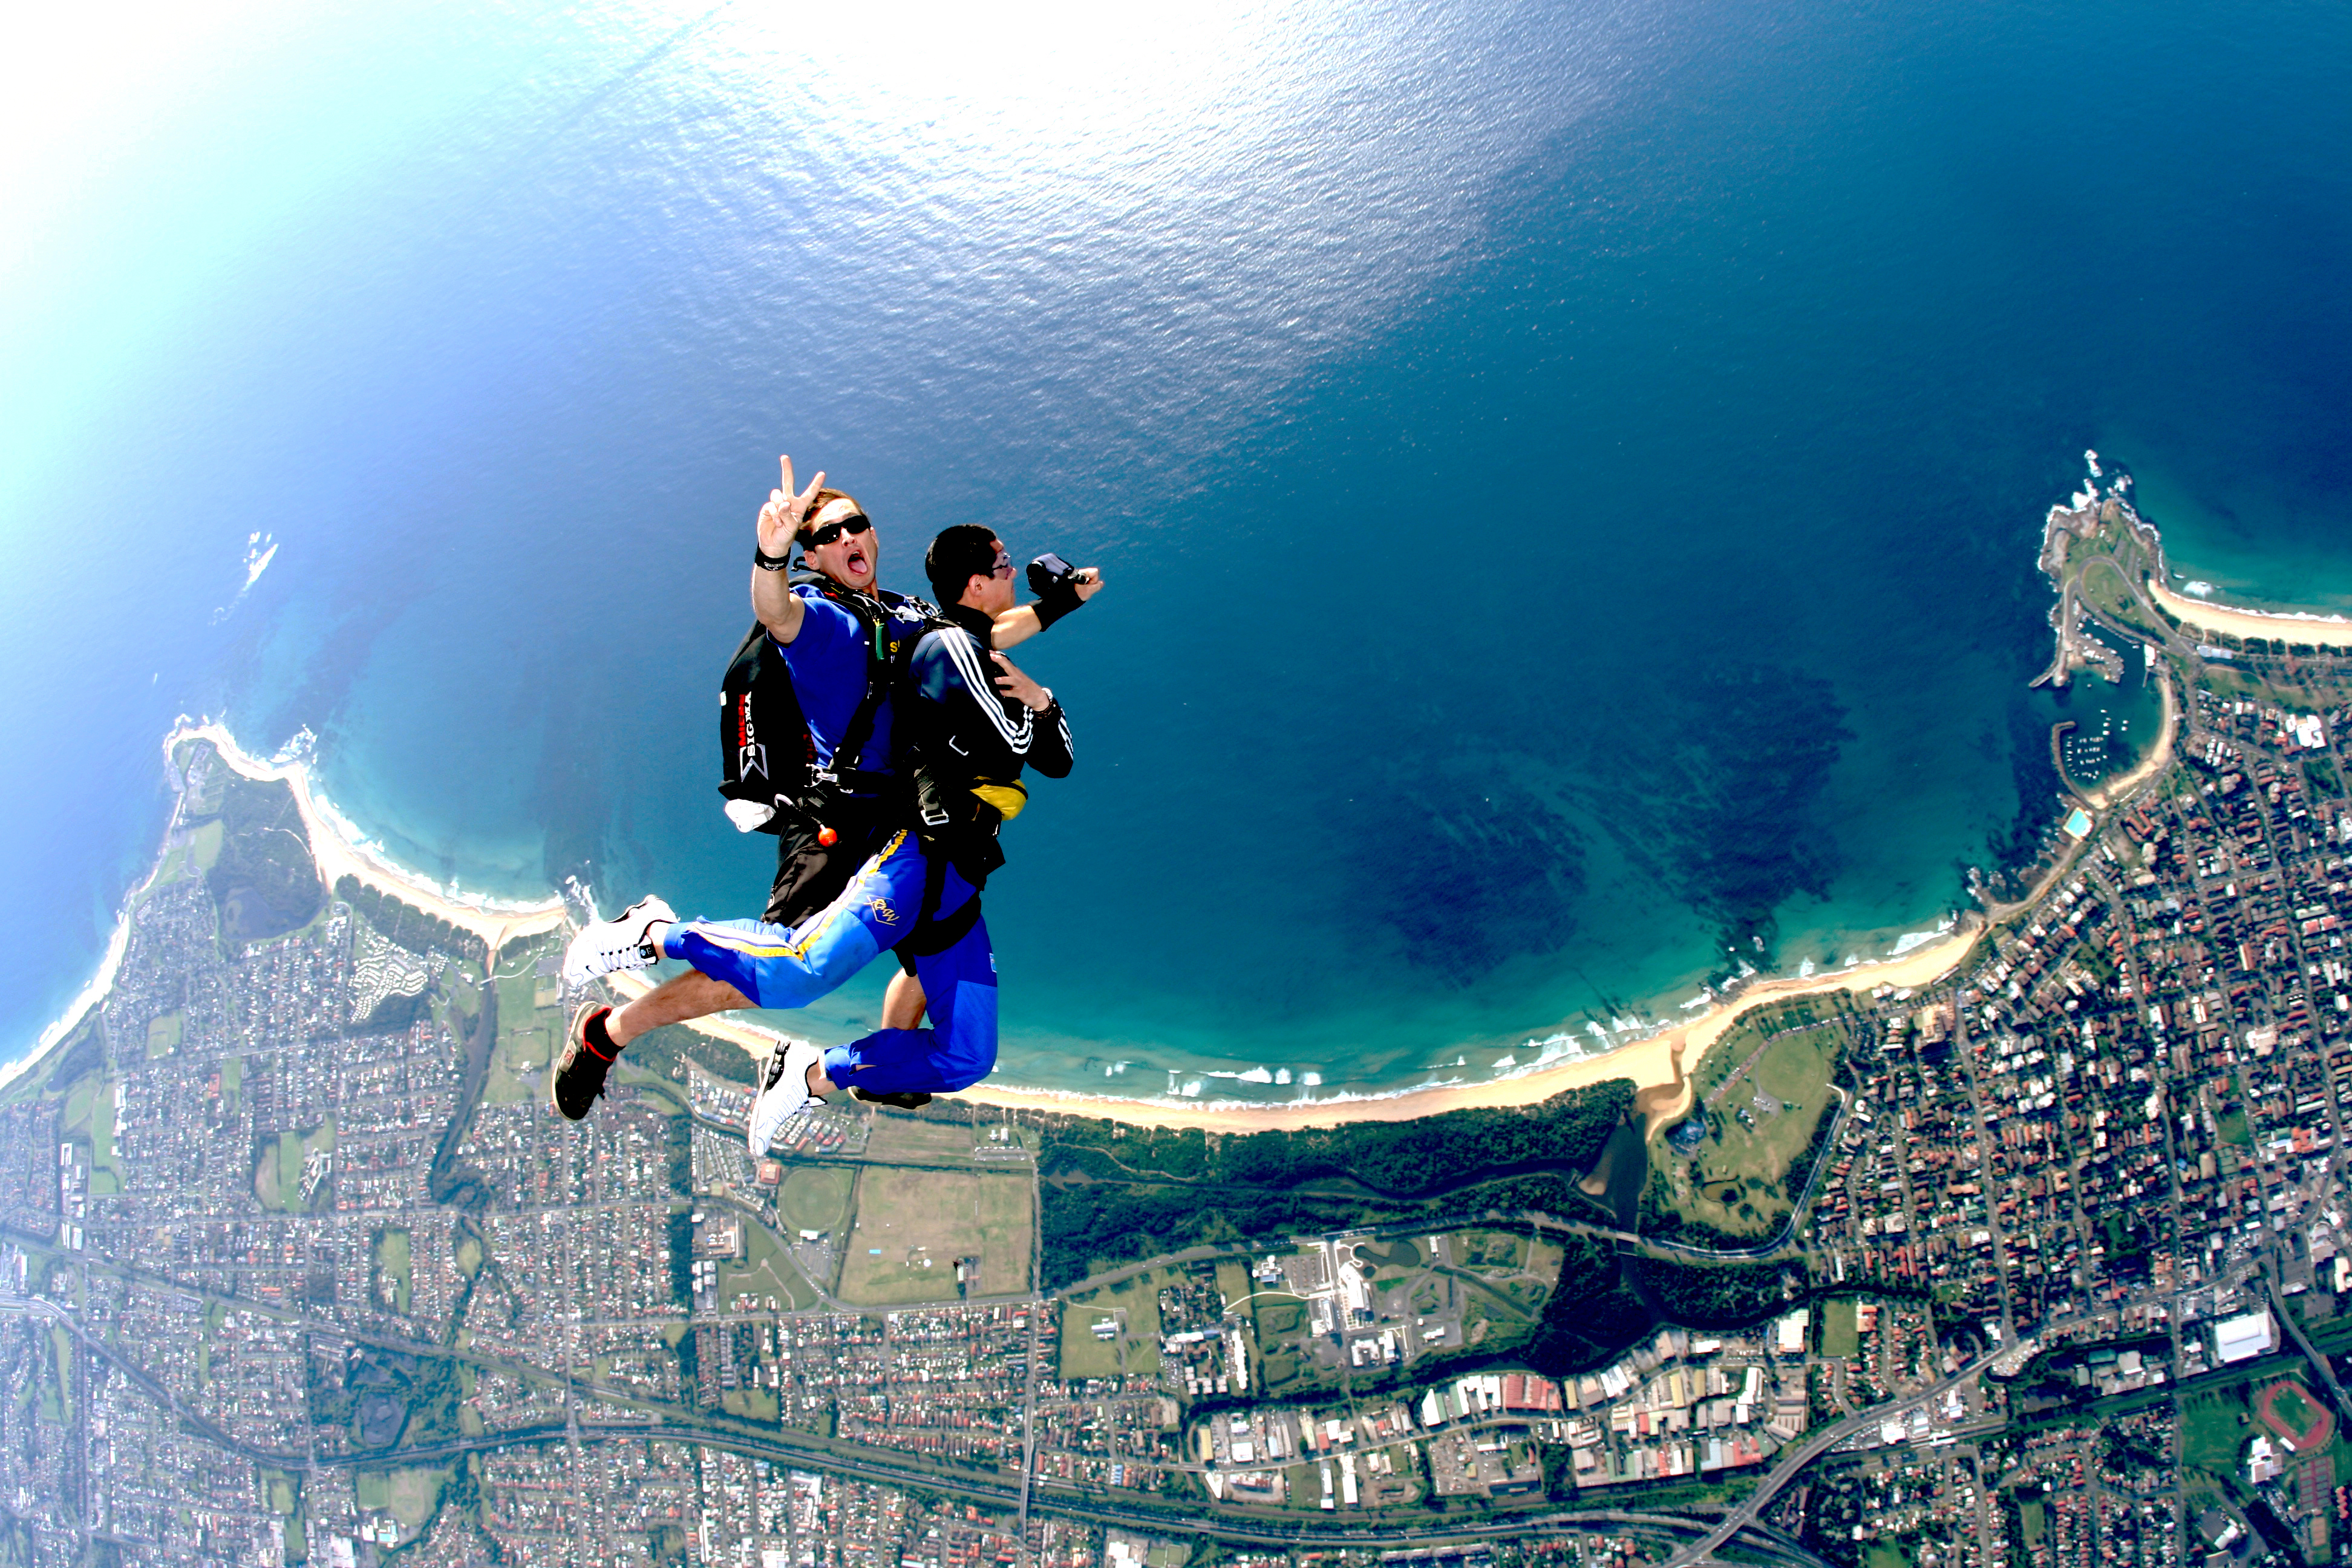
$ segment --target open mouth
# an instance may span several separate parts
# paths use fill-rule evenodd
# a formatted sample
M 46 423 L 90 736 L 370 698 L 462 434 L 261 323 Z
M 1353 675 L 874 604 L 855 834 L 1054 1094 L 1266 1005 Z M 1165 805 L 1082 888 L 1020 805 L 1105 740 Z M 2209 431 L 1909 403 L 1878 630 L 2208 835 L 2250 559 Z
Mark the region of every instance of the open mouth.
M 868 559 L 864 550 L 853 549 L 845 555 L 844 563 L 845 570 L 852 574 L 860 574 L 868 570 Z

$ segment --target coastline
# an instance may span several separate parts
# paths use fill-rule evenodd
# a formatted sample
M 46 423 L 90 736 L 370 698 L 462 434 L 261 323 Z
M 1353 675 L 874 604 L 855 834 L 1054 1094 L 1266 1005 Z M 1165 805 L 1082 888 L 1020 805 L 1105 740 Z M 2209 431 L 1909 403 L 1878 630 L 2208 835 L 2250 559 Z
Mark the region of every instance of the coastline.
M 1522 1107 L 1567 1089 L 1619 1078 L 1632 1079 L 1638 1092 L 1669 1089 L 1743 1013 L 1759 1005 L 1809 994 L 1930 984 L 1955 968 L 1984 927 L 1971 913 L 1949 934 L 1899 954 L 1816 975 L 1770 978 L 1735 996 L 1718 999 L 1698 1016 L 1598 1053 L 1524 1069 L 1488 1080 L 1270 1103 L 1230 1100 L 1187 1102 L 1121 1098 L 988 1082 L 959 1097 L 993 1109 L 1102 1117 L 1132 1125 L 1236 1131 L 1325 1127 L 1360 1121 L 1402 1121 L 1458 1109 Z M 466 900 L 370 852 L 315 784 L 301 755 L 263 760 L 244 750 L 224 724 L 209 721 L 177 725 L 162 742 L 166 759 L 186 741 L 206 741 L 232 770 L 251 780 L 287 783 L 298 806 L 319 872 L 330 889 L 344 875 L 481 937 L 493 958 L 506 941 L 561 928 L 572 917 L 561 897 L 529 905 Z M 145 879 L 126 896 L 107 951 L 95 975 L 21 1059 L 0 1069 L 0 1088 L 39 1062 L 105 998 L 126 950 L 130 918 L 169 852 L 163 848 Z M 762 1058 L 784 1031 L 719 1015 L 684 1026 Z M 1686 1109 L 1687 1083 L 1679 1095 L 1645 1095 L 1643 1110 L 1654 1124 Z M 609 976 L 606 984 L 625 998 L 641 994 L 653 985 L 644 974 Z
M 492 900 L 476 903 L 455 900 L 412 873 L 377 858 L 361 846 L 339 812 L 314 788 L 307 763 L 299 757 L 264 761 L 245 751 L 222 723 L 205 721 L 176 724 L 161 743 L 167 768 L 173 752 L 185 742 L 200 740 L 211 743 L 226 764 L 244 777 L 261 782 L 284 782 L 289 785 L 305 829 L 315 865 L 330 893 L 345 874 L 375 891 L 404 901 L 483 938 L 492 960 L 505 941 L 558 928 L 569 916 L 561 898 L 529 905 L 508 905 Z M 101 1004 L 113 984 L 127 948 L 131 917 L 170 855 L 169 844 L 160 848 L 147 874 L 125 894 L 105 951 L 93 975 L 16 1060 L 0 1065 L 0 1089 L 38 1065 Z
M 2163 713 L 2158 735 L 2147 756 L 2125 773 L 2093 786 L 2081 796 L 2094 811 L 2103 811 L 2129 796 L 2171 763 L 2179 729 L 2179 708 L 2168 667 L 2167 673 L 2158 676 Z
M 314 788 L 307 763 L 299 757 L 265 762 L 244 751 L 223 724 L 208 721 L 177 726 L 163 742 L 166 759 L 183 742 L 198 739 L 211 743 L 232 769 L 249 780 L 289 784 L 310 842 L 313 859 L 331 894 L 342 875 L 351 875 L 363 886 L 399 900 L 482 938 L 492 963 L 504 941 L 558 928 L 569 916 L 561 897 L 532 904 L 508 904 L 499 900 L 460 901 L 407 869 L 377 858 L 352 837 L 348 823 Z
M 2183 622 L 2217 634 L 2283 639 L 2334 647 L 2352 647 L 2352 620 L 2340 616 L 2322 616 L 2308 612 L 2260 611 L 2210 602 L 2181 594 L 2151 574 L 2147 585 L 2157 603 Z
M 1802 978 L 1790 976 L 1764 981 L 1738 996 L 1719 1001 L 1698 1017 L 1602 1053 L 1480 1083 L 1439 1086 L 1386 1094 L 1272 1104 L 1222 1102 L 1175 1104 L 982 1084 L 959 1097 L 1002 1109 L 1097 1117 L 1142 1127 L 1239 1132 L 1331 1127 L 1352 1121 L 1400 1121 L 1456 1110 L 1510 1108 L 1536 1103 L 1563 1090 L 1621 1078 L 1632 1079 L 1638 1091 L 1673 1085 L 1685 1067 L 1696 1068 L 1711 1045 L 1757 1005 L 1813 994 L 1921 986 L 1940 980 L 1958 966 L 1988 926 L 1972 912 L 1942 938 L 1895 957 Z M 1654 1119 L 1677 1107 L 1671 1102 L 1644 1107 Z

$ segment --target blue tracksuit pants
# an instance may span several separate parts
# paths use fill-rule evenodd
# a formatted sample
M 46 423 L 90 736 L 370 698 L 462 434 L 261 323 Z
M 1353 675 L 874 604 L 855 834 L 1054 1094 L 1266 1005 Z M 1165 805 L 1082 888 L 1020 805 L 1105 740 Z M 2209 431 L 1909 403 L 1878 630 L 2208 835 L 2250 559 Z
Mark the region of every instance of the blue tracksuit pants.
M 903 830 L 866 861 L 841 895 L 824 910 L 791 929 L 753 920 L 688 921 L 670 926 L 662 942 L 663 953 L 733 986 L 761 1008 L 799 1008 L 829 993 L 910 933 L 919 910 L 929 866 L 918 842 Z M 978 920 L 959 941 L 941 952 L 916 958 L 917 977 L 924 988 L 931 1027 L 880 1030 L 824 1053 L 824 1073 L 835 1084 L 884 1093 L 957 1091 L 980 1081 L 992 1070 L 997 1052 L 997 981 L 984 920 Z M 951 867 L 945 869 L 936 918 L 952 914 L 976 894 Z

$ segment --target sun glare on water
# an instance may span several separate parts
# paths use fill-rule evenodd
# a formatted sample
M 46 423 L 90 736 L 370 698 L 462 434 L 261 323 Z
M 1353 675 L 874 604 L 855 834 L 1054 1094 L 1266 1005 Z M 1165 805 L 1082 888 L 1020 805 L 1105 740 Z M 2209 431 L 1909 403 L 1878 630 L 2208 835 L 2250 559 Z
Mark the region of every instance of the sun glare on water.
M 1381 322 L 1479 233 L 1481 205 L 1507 168 L 1599 101 L 1608 86 L 1593 40 L 1617 24 L 1607 10 L 1549 14 L 1540 25 L 1507 11 L 1424 7 L 1377 10 L 1291 4 L 1150 9 L 1034 5 L 1006 14 L 942 6 L 713 12 L 653 68 L 670 79 L 698 78 L 727 132 L 696 133 L 695 152 L 711 160 L 714 200 L 740 202 L 751 244 L 791 248 L 831 319 L 794 324 L 940 365 L 942 378 L 980 374 L 1005 351 L 1084 374 L 1088 429 L 1186 428 L 1262 405 L 1267 388 Z M 781 264 L 754 256 L 741 265 L 753 273 Z

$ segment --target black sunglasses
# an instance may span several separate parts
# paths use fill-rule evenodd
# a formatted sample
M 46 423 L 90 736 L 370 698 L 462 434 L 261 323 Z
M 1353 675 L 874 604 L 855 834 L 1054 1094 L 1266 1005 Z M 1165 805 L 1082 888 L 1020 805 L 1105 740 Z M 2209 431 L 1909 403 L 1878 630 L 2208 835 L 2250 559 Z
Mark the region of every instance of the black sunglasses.
M 830 544 L 846 533 L 852 535 L 866 533 L 873 527 L 870 520 L 864 513 L 854 513 L 817 528 L 805 536 L 803 547 L 812 549 Z

